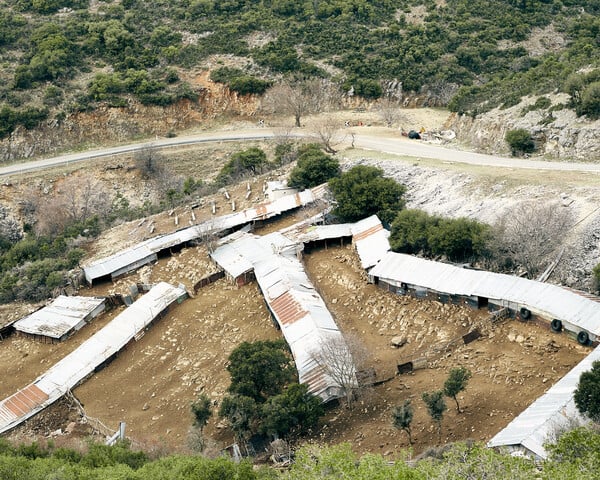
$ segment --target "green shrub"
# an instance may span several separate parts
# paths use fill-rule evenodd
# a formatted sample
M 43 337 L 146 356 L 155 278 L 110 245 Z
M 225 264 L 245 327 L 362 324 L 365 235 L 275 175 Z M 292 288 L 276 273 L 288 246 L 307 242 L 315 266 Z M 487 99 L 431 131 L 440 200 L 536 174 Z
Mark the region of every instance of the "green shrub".
M 600 118 L 600 82 L 593 82 L 586 86 L 581 97 L 581 101 L 576 110 L 579 115 L 585 115 L 592 119 L 596 119 Z
M 375 214 L 385 223 L 390 223 L 404 206 L 403 196 L 406 190 L 404 186 L 389 178 L 384 178 L 382 170 L 373 166 L 358 165 L 336 178 L 330 180 L 329 185 L 337 203 L 333 213 L 342 220 L 353 222 Z
M 311 188 L 326 182 L 335 177 L 340 176 L 340 166 L 338 160 L 324 153 L 317 144 L 310 144 L 300 148 L 298 152 L 298 158 L 296 167 L 291 171 L 288 182 L 289 186 L 300 189 Z
M 532 138 L 530 133 L 524 129 L 521 128 L 517 129 L 513 129 L 508 131 L 505 136 L 505 141 L 509 144 L 513 156 L 526 153 L 531 153 L 535 151 L 535 145 Z

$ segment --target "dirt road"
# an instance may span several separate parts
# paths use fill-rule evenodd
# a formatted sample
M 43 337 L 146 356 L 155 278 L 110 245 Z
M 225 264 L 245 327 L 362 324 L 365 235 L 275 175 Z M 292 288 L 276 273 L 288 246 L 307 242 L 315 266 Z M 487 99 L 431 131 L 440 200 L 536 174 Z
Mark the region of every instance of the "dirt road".
M 600 173 L 600 164 L 555 162 L 497 156 L 458 150 L 407 139 L 394 130 L 365 127 L 355 127 L 354 132 L 354 143 L 356 147 L 382 152 L 421 158 L 439 159 L 443 161 L 486 166 L 525 169 L 560 171 L 577 171 L 595 173 Z M 99 158 L 138 151 L 149 146 L 156 148 L 172 148 L 201 143 L 262 141 L 274 138 L 277 133 L 267 129 L 249 129 L 242 131 L 222 131 L 172 138 L 161 138 L 144 142 L 97 150 L 89 151 L 20 163 L 0 168 L 0 176 L 8 176 L 56 166 L 88 161 Z M 299 128 L 292 136 L 301 137 L 309 137 L 309 132 Z

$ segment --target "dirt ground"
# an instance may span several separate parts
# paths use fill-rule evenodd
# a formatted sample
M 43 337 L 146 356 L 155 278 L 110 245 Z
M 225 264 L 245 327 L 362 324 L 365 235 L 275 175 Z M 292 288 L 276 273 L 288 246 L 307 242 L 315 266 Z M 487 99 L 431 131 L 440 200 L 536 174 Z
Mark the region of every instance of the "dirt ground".
M 409 445 L 405 434 L 392 428 L 391 409 L 410 397 L 415 408 L 413 453 L 418 454 L 428 447 L 462 439 L 488 440 L 581 359 L 588 351 L 568 338 L 539 327 L 512 320 L 492 328 L 482 328 L 486 335 L 472 343 L 431 358 L 430 368 L 396 376 L 396 364 L 427 352 L 431 346 L 460 337 L 477 324 L 488 325 L 487 312 L 395 295 L 368 284 L 352 246 L 317 250 L 305 256 L 307 271 L 345 334 L 363 343 L 370 354 L 365 366 L 374 368 L 378 379 L 390 380 L 369 390 L 349 409 L 341 405 L 329 411 L 319 430 L 309 441 L 329 444 L 349 441 L 358 452 L 378 452 L 395 459 Z M 107 367 L 73 391 L 88 416 L 116 431 L 119 420 L 127 422 L 127 432 L 136 446 L 155 452 L 189 451 L 194 445 L 190 430 L 192 420 L 189 405 L 200 392 L 204 392 L 217 404 L 226 392 L 229 381 L 226 365 L 228 353 L 242 341 L 280 338 L 255 283 L 239 288 L 223 279 L 199 291 L 197 295 L 179 305 Z M 112 318 L 118 311 L 100 317 L 62 345 L 45 345 L 14 336 L 1 342 L 0 365 L 9 374 L 0 386 L 0 395 L 7 396 L 30 381 Z M 181 282 L 189 287 L 194 280 L 214 270 L 203 247 L 190 248 L 121 279 L 83 291 L 87 296 L 126 291 L 128 285 L 141 280 Z M 19 439 L 50 435 L 63 442 L 80 442 L 83 433 L 90 434 L 97 423 L 82 425 L 76 412 L 60 404 L 34 418 L 11 435 Z M 422 392 L 441 388 L 450 368 L 462 364 L 474 372 L 467 389 L 458 397 L 464 412 L 459 414 L 450 398 L 440 440 L 420 398 Z M 205 431 L 209 454 L 229 444 L 233 439 L 223 423 L 214 415 Z M 392 348 L 390 340 L 399 335 L 408 341 L 402 348 Z M 281 227 L 275 222 L 268 230 Z
M 370 353 L 366 365 L 374 368 L 378 379 L 387 381 L 367 391 L 350 409 L 343 406 L 330 409 L 310 441 L 332 444 L 348 440 L 359 453 L 376 452 L 395 459 L 408 444 L 405 433 L 393 429 L 390 410 L 410 397 L 415 408 L 413 453 L 417 455 L 428 447 L 462 439 L 488 440 L 586 355 L 588 351 L 563 335 L 513 320 L 483 330 L 485 335 L 474 342 L 431 358 L 429 368 L 398 376 L 395 365 L 429 350 L 432 345 L 464 336 L 475 324 L 487 324 L 487 312 L 394 295 L 368 284 L 352 247 L 317 250 L 305 256 L 306 269 L 344 333 L 363 344 Z M 85 421 L 77 404 L 65 398 L 8 435 L 19 441 L 53 437 L 57 445 L 80 445 L 88 435 L 117 430 L 119 420 L 127 422 L 127 434 L 136 446 L 152 452 L 190 451 L 197 443 L 190 434 L 192 419 L 189 404 L 203 391 L 218 405 L 230 381 L 225 367 L 229 353 L 242 341 L 279 338 L 256 283 L 237 288 L 223 279 L 199 291 L 195 296 L 178 305 L 113 362 L 73 391 L 90 420 Z M 15 336 L 0 341 L 1 399 L 28 384 L 57 360 L 65 356 L 120 312 L 119 308 L 100 316 L 70 339 L 58 345 L 46 345 Z M 231 204 L 220 191 L 211 197 L 198 200 L 192 214 L 191 205 L 112 228 L 87 248 L 86 260 L 103 257 L 158 233 L 170 231 L 212 217 L 211 198 L 217 202 L 217 216 L 231 212 Z M 165 281 L 190 287 L 199 279 L 215 270 L 203 245 L 184 250 L 118 280 L 79 291 L 83 295 L 125 294 L 132 283 Z M 474 375 L 459 400 L 464 412 L 458 415 L 453 400 L 449 399 L 440 440 L 421 400 L 421 392 L 440 389 L 451 367 L 464 364 Z M 95 174 L 113 193 L 120 192 L 132 200 L 146 198 L 147 190 L 132 167 L 133 157 L 124 156 L 96 162 L 97 170 L 72 167 L 73 175 Z M 186 176 L 191 172 L 202 178 L 211 178 L 234 147 L 219 145 L 194 150 L 183 149 L 170 153 L 168 163 L 176 174 Z M 63 171 L 28 174 L 25 179 L 0 184 L 0 201 L 15 205 L 28 191 L 47 191 L 65 175 Z M 247 182 L 228 189 L 238 209 L 261 203 L 264 177 L 249 181 L 252 193 L 246 201 Z M 215 414 L 204 431 L 209 455 L 232 442 L 232 436 Z M 407 124 L 440 127 L 444 112 L 416 110 L 407 112 Z M 308 210 L 285 217 L 255 232 L 259 234 L 288 226 L 315 212 Z M 32 311 L 30 305 L 13 305 L 0 312 L 2 320 Z M 342 115 L 371 129 L 372 116 L 347 111 Z M 391 347 L 391 338 L 400 336 L 408 342 L 401 348 Z M 282 171 L 270 174 L 273 179 Z

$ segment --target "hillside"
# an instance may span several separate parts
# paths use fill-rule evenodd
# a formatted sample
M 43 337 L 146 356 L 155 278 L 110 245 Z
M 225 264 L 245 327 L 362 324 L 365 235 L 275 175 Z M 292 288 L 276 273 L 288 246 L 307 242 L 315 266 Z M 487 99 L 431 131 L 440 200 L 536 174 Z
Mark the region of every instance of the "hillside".
M 517 104 L 522 97 L 561 91 L 568 93 L 567 103 L 555 104 L 548 114 L 570 106 L 580 115 L 597 116 L 599 44 L 597 40 L 599 4 L 593 0 L 507 0 L 477 1 L 455 0 L 421 1 L 408 0 L 246 1 L 238 0 L 218 1 L 150 2 L 135 0 L 112 2 L 77 0 L 0 0 L 0 136 L 2 140 L 0 157 L 5 161 L 94 142 L 117 142 L 148 135 L 167 135 L 214 118 L 218 112 L 255 114 L 254 98 L 244 108 L 234 99 L 260 93 L 285 78 L 309 77 L 329 79 L 348 98 L 371 102 L 383 96 L 408 105 L 449 106 L 453 111 L 476 116 L 498 106 L 507 107 Z M 215 92 L 215 83 L 205 83 L 209 72 L 213 79 L 232 88 L 224 97 Z

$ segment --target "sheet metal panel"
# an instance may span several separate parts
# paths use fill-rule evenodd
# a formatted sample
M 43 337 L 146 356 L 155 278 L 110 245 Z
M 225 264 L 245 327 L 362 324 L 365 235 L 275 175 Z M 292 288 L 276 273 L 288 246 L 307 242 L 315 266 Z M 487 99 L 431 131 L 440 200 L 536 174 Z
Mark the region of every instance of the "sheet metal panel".
M 136 264 L 141 265 L 149 263 L 156 259 L 156 255 L 146 246 L 142 244 L 132 248 L 127 249 L 83 267 L 84 272 L 87 282 L 92 283 L 96 279 L 106 276 L 110 276 L 115 272 L 123 269 L 130 265 Z
M 105 302 L 105 298 L 74 296 L 65 296 L 61 295 L 54 300 L 51 304 L 21 319 L 14 323 L 16 330 L 30 334 L 47 336 L 53 338 L 60 338 L 79 325 L 85 319 L 98 309 L 99 306 L 103 306 Z M 102 307 L 97 313 L 103 310 Z
M 519 306 L 524 306 L 533 312 L 551 319 L 555 318 L 588 332 L 595 337 L 600 336 L 600 304 L 588 297 L 558 286 L 518 277 L 490 272 L 471 270 L 398 253 L 388 252 L 370 272 L 370 277 L 377 277 L 394 284 L 406 283 L 410 285 L 421 286 L 444 293 L 468 296 L 477 296 L 511 302 Z
M 362 268 L 368 269 L 376 265 L 390 249 L 388 238 L 390 233 L 384 229 L 379 219 L 375 214 L 358 222 L 351 226 L 351 232 L 353 236 L 353 241 L 361 262 Z
M 489 447 L 509 446 L 520 446 L 528 450 L 538 457 L 544 459 L 548 457 L 544 446 L 552 437 L 557 428 L 567 425 L 570 419 L 582 419 L 578 412 L 573 399 L 581 374 L 591 369 L 593 361 L 600 360 L 600 347 L 597 347 L 584 359 L 546 392 L 533 403 L 487 443 Z

